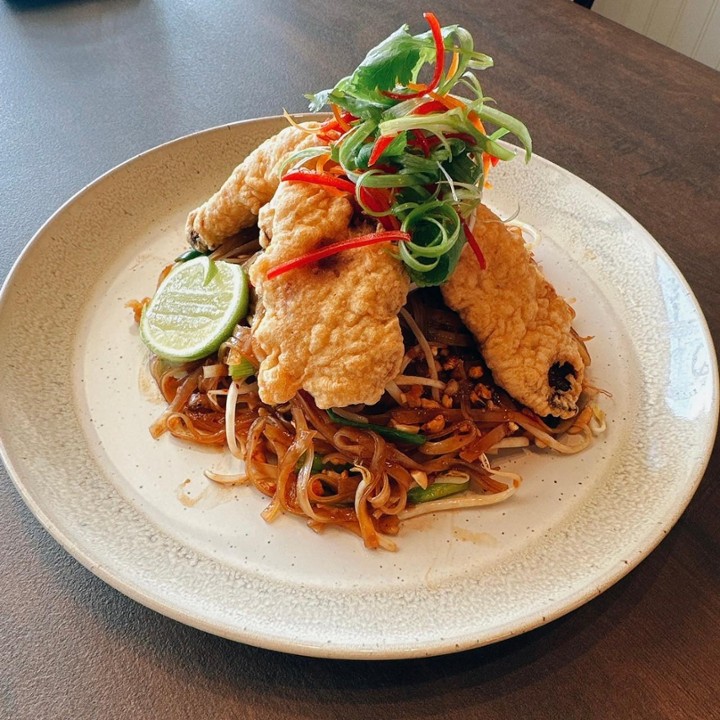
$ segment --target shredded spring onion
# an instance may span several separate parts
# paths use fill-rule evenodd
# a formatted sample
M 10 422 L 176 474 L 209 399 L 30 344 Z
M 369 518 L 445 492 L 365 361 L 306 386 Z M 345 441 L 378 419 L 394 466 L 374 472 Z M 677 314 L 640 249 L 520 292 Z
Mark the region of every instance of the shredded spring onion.
M 484 495 L 472 494 L 464 494 L 460 496 L 455 496 L 415 505 L 405 510 L 398 515 L 400 520 L 405 520 L 429 513 L 464 509 L 492 505 L 505 501 L 515 493 L 521 483 L 513 483 L 508 489 L 502 492 Z

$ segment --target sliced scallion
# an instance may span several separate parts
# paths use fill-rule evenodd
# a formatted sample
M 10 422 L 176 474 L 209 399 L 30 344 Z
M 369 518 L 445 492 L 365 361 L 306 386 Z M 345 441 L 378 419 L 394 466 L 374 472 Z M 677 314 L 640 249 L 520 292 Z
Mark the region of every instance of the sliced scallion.
M 415 504 L 432 501 L 465 491 L 469 488 L 470 482 L 469 481 L 462 483 L 436 482 L 425 488 L 419 486 L 411 488 L 407 493 L 408 501 Z
M 248 359 L 243 356 L 240 362 L 235 364 L 228 365 L 229 375 L 235 380 L 240 380 L 255 374 L 256 370 L 252 363 Z

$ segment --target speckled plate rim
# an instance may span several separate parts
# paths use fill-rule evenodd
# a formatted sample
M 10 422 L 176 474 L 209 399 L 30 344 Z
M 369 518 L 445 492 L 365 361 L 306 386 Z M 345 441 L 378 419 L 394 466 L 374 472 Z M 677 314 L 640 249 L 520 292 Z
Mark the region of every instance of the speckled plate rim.
M 703 429 L 699 444 L 701 451 L 690 474 L 685 479 L 672 507 L 656 518 L 653 528 L 631 548 L 626 548 L 622 560 L 613 562 L 591 577 L 580 590 L 538 605 L 537 609 L 514 618 L 510 622 L 484 630 L 470 629 L 465 633 L 418 646 L 351 643 L 328 646 L 273 633 L 245 630 L 193 610 L 192 603 L 184 606 L 161 595 L 151 583 L 138 582 L 130 568 L 119 570 L 76 542 L 72 534 L 62 530 L 44 501 L 29 491 L 23 476 L 22 459 L 11 450 L 8 429 L 0 427 L 0 455 L 24 501 L 47 530 L 70 554 L 107 583 L 130 597 L 163 614 L 200 629 L 235 640 L 282 651 L 323 657 L 385 659 L 434 655 L 458 651 L 501 640 L 544 624 L 578 607 L 609 587 L 626 574 L 652 551 L 677 521 L 692 497 L 701 479 L 710 456 L 717 428 L 718 414 L 718 366 L 709 330 L 690 288 L 666 253 L 636 222 L 629 214 L 587 183 L 546 160 L 541 160 L 556 171 L 569 176 L 585 190 L 612 207 L 617 214 L 636 226 L 641 240 L 673 271 L 676 280 L 683 288 L 694 309 L 694 321 L 700 333 L 711 364 L 709 381 L 711 396 L 706 418 L 711 421 Z M 132 158 L 101 176 L 80 191 L 57 210 L 36 234 L 15 263 L 0 292 L 0 319 L 7 310 L 8 298 L 24 266 L 34 253 L 42 253 L 43 239 L 55 220 L 80 199 L 90 194 L 106 179 L 129 168 L 140 158 L 224 129 L 241 128 L 248 123 L 277 122 L 278 118 L 264 118 L 211 129 L 176 139 Z

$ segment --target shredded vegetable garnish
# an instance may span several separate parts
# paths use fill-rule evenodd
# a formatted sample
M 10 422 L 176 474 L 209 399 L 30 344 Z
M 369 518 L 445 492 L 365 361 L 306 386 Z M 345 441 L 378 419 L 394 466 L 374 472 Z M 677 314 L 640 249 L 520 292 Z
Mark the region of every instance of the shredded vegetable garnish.
M 353 74 L 340 80 L 334 88 L 309 96 L 311 111 L 330 108 L 334 116 L 319 127 L 318 136 L 329 144 L 330 152 L 321 172 L 302 169 L 328 148 L 303 150 L 289 156 L 282 164 L 283 181 L 316 183 L 351 195 L 365 214 L 377 220 L 386 232 L 400 229 L 411 236 L 396 248 L 412 280 L 419 286 L 440 285 L 452 274 L 465 242 L 470 244 L 482 269 L 486 263 L 467 223 L 480 201 L 491 168 L 501 160 L 512 160 L 516 153 L 497 140 L 510 133 L 524 146 L 526 161 L 532 152 L 530 135 L 522 122 L 492 106 L 473 71 L 488 69 L 493 63 L 488 56 L 475 51 L 471 33 L 456 25 L 441 27 L 435 14 L 424 13 L 430 31 L 412 36 L 406 24 L 369 52 Z M 432 66 L 432 74 L 425 84 L 419 80 Z M 490 133 L 485 124 L 497 127 Z
M 391 241 L 399 241 L 406 242 L 410 240 L 410 236 L 406 232 L 394 231 L 386 231 L 360 236 L 328 245 L 310 253 L 278 265 L 271 269 L 267 275 L 268 279 L 272 279 L 292 270 L 309 265 L 343 251 Z

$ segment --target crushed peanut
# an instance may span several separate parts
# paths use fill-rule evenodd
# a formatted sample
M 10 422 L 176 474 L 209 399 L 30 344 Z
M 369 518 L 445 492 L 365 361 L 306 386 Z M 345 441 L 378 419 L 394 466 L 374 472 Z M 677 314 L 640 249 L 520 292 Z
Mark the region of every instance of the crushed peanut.
M 453 396 L 459 391 L 459 385 L 456 379 L 452 379 L 447 382 L 446 386 L 444 391 L 446 395 Z
M 422 429 L 427 432 L 432 433 L 439 432 L 444 429 L 446 424 L 444 415 L 438 413 L 434 418 L 422 425 Z
M 447 359 L 443 364 L 442 368 L 447 371 L 451 371 L 456 369 L 460 366 L 461 362 L 460 358 L 456 356 L 452 356 Z
M 441 404 L 436 401 L 425 398 L 420 398 L 420 407 L 425 408 L 441 408 Z
M 486 386 L 482 384 L 477 384 L 474 389 L 474 391 L 481 399 L 488 400 L 492 398 L 492 391 Z

